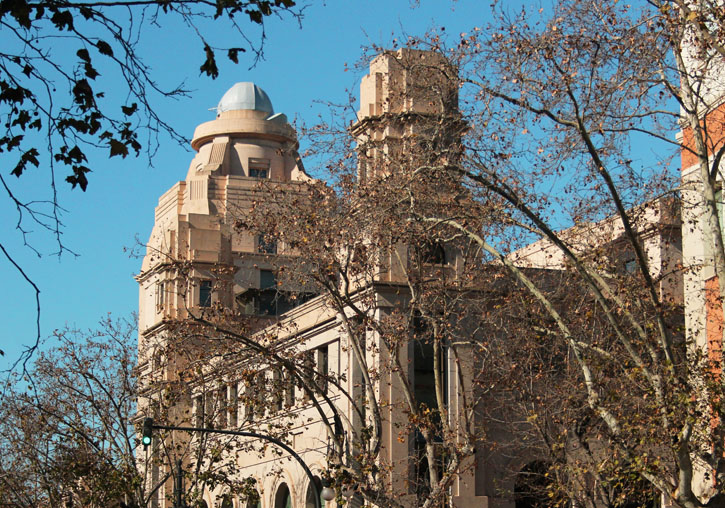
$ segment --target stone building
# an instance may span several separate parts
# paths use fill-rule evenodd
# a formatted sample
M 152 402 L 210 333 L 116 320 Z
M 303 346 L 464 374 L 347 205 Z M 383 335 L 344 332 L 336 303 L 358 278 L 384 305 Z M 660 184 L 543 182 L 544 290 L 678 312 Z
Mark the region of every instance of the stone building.
M 191 144 L 196 152 L 185 178 L 161 196 L 140 275 L 139 374 L 147 386 L 139 403 L 140 413 L 156 415 L 167 424 L 249 429 L 272 427 L 284 420 L 286 439 L 318 478 L 327 476 L 332 413 L 340 415 L 333 432 L 353 436 L 368 424 L 364 408 L 367 393 L 377 399 L 381 420 L 379 452 L 380 484 L 414 506 L 415 489 L 410 487 L 411 459 L 416 445 L 396 430 L 407 422 L 399 381 L 382 367 L 385 349 L 372 332 L 366 339 L 369 350 L 362 353 L 377 373 L 372 390 L 366 393 L 359 360 L 355 358 L 346 327 L 348 317 L 304 287 L 278 277 L 281 267 L 295 258 L 295 248 L 274 237 L 236 229 L 234 220 L 261 202 L 269 202 L 282 195 L 304 197 L 304 186 L 311 182 L 298 155 L 296 135 L 283 114 L 275 114 L 269 96 L 254 83 L 237 83 L 220 99 L 216 118 L 197 127 Z M 401 50 L 376 57 L 361 85 L 361 109 L 357 123 L 350 128 L 358 141 L 360 183 L 394 172 L 409 155 L 411 144 L 436 138 L 446 149 L 434 153 L 443 164 L 456 158 L 455 132 L 441 129 L 441 118 L 456 119 L 456 89 L 442 71 L 449 69 L 440 56 L 423 51 Z M 181 344 L 179 325 L 209 316 L 213 309 L 230 309 L 260 344 L 272 340 L 310 360 L 318 378 L 339 379 L 339 385 L 325 383 L 325 408 L 311 402 L 309 394 L 285 380 L 285 371 L 256 364 L 256 381 L 237 374 L 245 370 L 249 357 L 220 354 L 200 381 L 189 381 L 184 372 L 193 362 L 193 348 L 212 348 L 199 338 Z M 263 451 L 244 449 L 233 458 L 235 478 L 253 479 L 254 494 L 242 499 L 219 486 L 197 492 L 208 506 L 259 506 L 264 507 L 313 506 L 313 490 L 302 468 L 270 448 Z M 376 302 L 366 310 L 376 321 L 404 307 L 410 297 L 404 275 L 413 261 L 413 246 L 397 243 L 375 255 L 373 278 L 355 281 L 352 300 Z M 188 468 L 200 441 L 182 433 L 167 434 L 152 452 L 150 484 L 159 487 L 152 495 L 152 506 L 171 506 L 173 485 L 168 464 L 180 457 Z M 487 499 L 468 463 L 466 472 L 458 475 L 449 492 L 458 506 L 478 506 Z M 462 270 L 463 256 L 454 244 L 438 244 L 433 250 L 435 276 L 451 280 Z M 440 368 L 447 379 L 445 396 L 453 422 L 465 393 L 457 370 L 463 368 L 446 355 Z M 418 375 L 414 390 L 422 399 L 430 376 L 412 350 L 398 360 Z M 244 397 L 246 393 L 268 389 L 279 412 L 257 408 Z M 180 389 L 172 401 L 163 400 L 172 386 Z M 347 436 L 343 447 L 357 446 Z
M 216 118 L 197 127 L 191 145 L 197 151 L 185 177 L 161 197 L 140 275 L 139 374 L 147 383 L 139 408 L 165 424 L 265 431 L 284 438 L 319 480 L 329 477 L 344 484 L 344 467 L 374 469 L 375 486 L 348 485 L 351 505 L 361 505 L 356 489 L 387 493 L 403 506 L 412 506 L 432 488 L 424 458 L 435 447 L 460 454 L 436 455 L 439 469 L 460 458 L 445 494 L 454 507 L 515 506 L 513 472 L 523 470 L 537 458 L 506 429 L 487 429 L 490 438 L 515 444 L 504 452 L 486 452 L 475 444 L 483 429 L 474 402 L 474 360 L 470 350 L 482 331 L 463 317 L 448 332 L 465 338 L 458 346 L 436 350 L 434 343 L 419 340 L 391 353 L 379 329 L 393 325 L 418 297 L 410 277 L 441 281 L 442 302 L 449 296 L 464 317 L 466 305 L 478 305 L 478 290 L 464 284 L 468 263 L 481 263 L 459 240 L 407 242 L 392 231 L 390 242 L 373 241 L 367 246 L 364 231 L 340 258 L 355 259 L 358 247 L 370 247 L 368 273 L 349 280 L 340 302 L 289 275 L 301 248 L 290 239 L 251 229 L 241 217 L 310 200 L 315 183 L 304 171 L 294 130 L 283 114 L 275 114 L 268 94 L 252 83 L 237 83 L 220 99 Z M 458 116 L 454 69 L 437 54 L 405 49 L 377 56 L 362 81 L 358 117 L 350 129 L 357 144 L 356 191 L 375 194 L 378 183 L 404 179 L 407 168 L 454 165 L 460 155 L 460 137 L 465 130 Z M 302 467 L 287 455 L 255 441 L 217 441 L 220 474 L 244 484 L 244 496 L 221 481 L 202 483 L 196 494 L 207 506 L 279 508 L 314 507 L 314 488 Z M 680 246 L 679 207 L 672 199 L 641 206 L 637 226 L 663 291 L 676 306 L 682 303 L 682 278 L 676 269 Z M 168 465 L 179 459 L 187 470 L 201 463 L 212 468 L 202 438 L 170 432 L 150 454 L 150 485 L 159 487 L 152 496 L 153 507 L 171 507 L 173 486 Z M 510 255 L 515 265 L 544 274 L 567 267 L 558 250 L 545 242 L 538 242 Z M 581 238 L 580 252 L 610 244 L 616 252 L 623 228 L 615 219 L 563 232 L 564 238 Z M 466 200 L 466 191 L 452 178 L 421 194 L 429 207 Z M 409 431 L 412 419 L 434 412 L 447 433 L 446 440 Z M 220 317 L 239 325 L 235 336 L 213 326 L 201 334 L 196 327 L 217 323 Z M 376 435 L 374 463 L 361 460 L 371 435 Z M 622 249 L 614 264 L 629 271 L 629 253 Z M 500 291 L 495 283 L 486 285 L 486 293 Z M 411 408 L 410 395 L 421 405 Z M 261 360 L 248 350 L 263 352 Z M 404 333 L 430 333 L 414 329 Z

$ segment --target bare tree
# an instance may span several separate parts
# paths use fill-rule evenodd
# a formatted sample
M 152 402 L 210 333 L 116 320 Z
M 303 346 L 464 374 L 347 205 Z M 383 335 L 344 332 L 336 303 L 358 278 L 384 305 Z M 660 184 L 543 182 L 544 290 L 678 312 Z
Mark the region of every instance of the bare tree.
M 514 412 L 537 438 L 565 495 L 578 503 L 623 505 L 642 482 L 669 502 L 690 507 L 721 503 L 722 460 L 721 363 L 717 344 L 703 344 L 692 280 L 705 280 L 712 269 L 718 302 L 722 302 L 722 236 L 718 196 L 723 130 L 716 100 L 722 89 L 721 7 L 720 3 L 656 2 L 631 4 L 562 1 L 536 12 L 509 13 L 500 5 L 498 24 L 486 31 L 475 28 L 448 51 L 436 35 L 420 43 L 443 51 L 459 65 L 465 117 L 469 124 L 463 161 L 447 170 L 463 179 L 477 204 L 462 214 L 419 215 L 430 224 L 455 228 L 485 251 L 488 259 L 506 268 L 512 281 L 528 295 L 501 304 L 524 325 L 515 327 L 525 339 L 518 351 L 500 347 L 499 359 L 520 358 L 512 364 L 530 374 L 528 388 L 516 394 L 523 412 Z M 677 199 L 681 198 L 683 236 L 706 252 L 683 273 L 675 259 L 692 245 L 679 246 L 680 222 Z M 695 165 L 676 199 L 664 198 L 679 181 L 669 168 L 671 158 L 682 154 L 683 166 Z M 561 351 L 558 362 L 540 353 L 539 344 L 556 339 L 551 352 Z M 559 287 L 551 287 L 551 277 L 534 276 L 526 271 L 560 273 Z M 654 147 L 656 164 L 640 150 L 644 144 Z M 498 214 L 500 227 L 490 228 L 491 210 Z M 501 319 L 502 334 L 512 323 Z M 683 333 L 683 312 L 690 329 Z M 674 136 L 681 125 L 684 131 L 680 139 Z M 652 237 L 661 239 L 653 250 Z M 685 276 L 688 292 L 682 295 Z
M 0 491 L 7 506 L 22 507 L 59 506 L 120 506 L 140 508 L 158 506 L 160 486 L 173 482 L 166 471 L 172 452 L 213 456 L 212 443 L 195 443 L 193 451 L 189 448 L 189 440 L 173 442 L 156 439 L 148 452 L 140 447 L 140 422 L 136 416 L 140 393 L 136 367 L 136 322 L 106 318 L 95 331 L 63 330 L 56 333 L 35 360 L 27 375 L 10 380 L 5 388 L 7 396 L 2 406 L 2 423 L 0 427 Z M 200 485 L 228 483 L 229 467 L 220 465 L 217 459 L 187 472 L 185 497 L 192 501 Z M 165 416 L 170 408 L 157 403 L 155 417 Z

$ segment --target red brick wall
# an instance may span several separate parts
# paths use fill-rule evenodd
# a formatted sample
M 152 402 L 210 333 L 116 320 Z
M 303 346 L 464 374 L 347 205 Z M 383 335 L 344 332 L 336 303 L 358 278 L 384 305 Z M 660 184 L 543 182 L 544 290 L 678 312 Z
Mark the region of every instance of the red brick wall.
M 710 154 L 715 153 L 725 142 L 725 104 L 722 104 L 712 112 L 708 114 L 705 121 L 701 122 L 707 135 L 706 140 L 706 145 Z M 697 156 L 692 152 L 686 149 L 688 147 L 694 148 L 694 142 L 692 133 L 692 129 L 688 127 L 682 130 L 683 138 L 682 143 L 684 147 L 681 152 L 681 158 L 682 168 L 685 169 L 698 162 Z

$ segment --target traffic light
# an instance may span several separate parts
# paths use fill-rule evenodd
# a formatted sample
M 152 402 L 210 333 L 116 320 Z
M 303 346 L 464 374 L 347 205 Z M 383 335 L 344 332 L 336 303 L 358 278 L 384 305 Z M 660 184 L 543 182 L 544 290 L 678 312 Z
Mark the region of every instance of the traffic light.
M 142 443 L 145 449 L 150 445 L 152 441 L 153 425 L 153 418 L 148 417 L 144 418 L 142 430 Z

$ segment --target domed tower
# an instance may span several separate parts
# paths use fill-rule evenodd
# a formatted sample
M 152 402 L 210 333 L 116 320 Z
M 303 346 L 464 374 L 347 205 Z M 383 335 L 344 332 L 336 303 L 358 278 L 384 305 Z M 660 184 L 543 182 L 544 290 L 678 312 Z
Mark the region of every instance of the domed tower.
M 191 144 L 196 153 L 190 164 L 185 180 L 178 182 L 160 197 L 155 213 L 155 220 L 138 280 L 140 288 L 139 323 L 139 365 L 142 374 L 158 371 L 149 362 L 155 350 L 163 346 L 165 329 L 168 322 L 203 313 L 208 308 L 219 305 L 247 314 L 270 317 L 283 311 L 269 293 L 276 289 L 273 270 L 275 257 L 285 253 L 286 246 L 254 234 L 234 231 L 233 221 L 249 210 L 253 203 L 269 198 L 273 192 L 283 192 L 311 179 L 305 173 L 299 157 L 296 134 L 283 113 L 275 114 L 269 96 L 254 83 L 240 82 L 231 87 L 221 99 L 216 109 L 216 118 L 196 127 Z
M 139 377 L 144 386 L 140 387 L 139 414 L 155 417 L 169 424 L 183 425 L 192 423 L 194 403 L 181 373 L 194 352 L 185 350 L 191 343 L 181 340 L 175 326 L 191 316 L 211 316 L 217 309 L 230 309 L 250 317 L 249 321 L 263 327 L 289 308 L 280 294 L 274 265 L 290 251 L 283 243 L 249 232 L 235 230 L 234 223 L 257 203 L 271 198 L 277 193 L 299 191 L 302 183 L 311 180 L 305 173 L 297 151 L 298 144 L 295 132 L 284 114 L 275 113 L 268 95 L 254 83 L 240 82 L 231 87 L 221 99 L 216 109 L 216 118 L 197 126 L 190 146 L 196 151 L 184 180 L 178 182 L 160 197 L 155 212 L 155 221 L 137 280 L 139 284 Z M 172 486 L 171 480 L 164 480 L 165 463 L 158 458 L 151 461 L 150 485 L 162 484 L 152 499 L 152 507 L 167 506 Z M 188 435 L 168 436 L 177 448 L 188 444 Z M 182 389 L 169 391 L 164 388 L 176 385 Z M 159 456 L 155 449 L 151 456 Z

